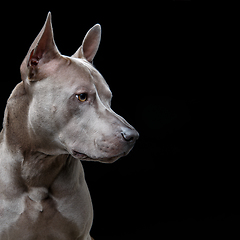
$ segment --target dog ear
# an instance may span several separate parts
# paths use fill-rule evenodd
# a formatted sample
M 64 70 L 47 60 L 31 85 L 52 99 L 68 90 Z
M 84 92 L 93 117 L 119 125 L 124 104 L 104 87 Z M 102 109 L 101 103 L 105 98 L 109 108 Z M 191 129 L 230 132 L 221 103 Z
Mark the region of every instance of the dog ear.
M 30 80 L 34 81 L 34 75 L 38 72 L 39 68 L 39 67 L 57 57 L 61 55 L 60 54 L 55 44 L 55 42 L 53 36 L 53 32 L 51 20 L 51 13 L 49 12 L 45 23 L 42 29 L 32 44 L 25 58 L 22 63 L 20 68 L 22 79 L 23 80 L 25 80 L 28 75 Z
M 101 28 L 100 24 L 96 24 L 89 30 L 85 36 L 81 46 L 80 47 L 72 56 L 72 57 L 79 58 L 84 58 L 90 62 L 91 64 L 96 54 L 100 43 L 101 37 Z

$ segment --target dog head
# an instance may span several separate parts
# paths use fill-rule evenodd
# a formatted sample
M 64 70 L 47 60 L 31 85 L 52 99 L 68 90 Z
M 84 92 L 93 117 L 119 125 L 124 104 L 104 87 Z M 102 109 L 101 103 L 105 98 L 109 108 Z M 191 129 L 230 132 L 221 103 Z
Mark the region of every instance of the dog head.
M 139 136 L 136 130 L 124 119 L 115 113 L 111 108 L 111 102 L 112 94 L 107 83 L 99 72 L 92 64 L 92 62 L 99 46 L 101 35 L 101 28 L 98 23 L 88 31 L 79 49 L 70 57 L 61 55 L 56 46 L 54 41 L 51 20 L 51 14 L 49 13 L 44 26 L 30 48 L 21 66 L 21 75 L 26 91 L 29 96 L 29 102 L 28 123 L 31 135 L 37 146 L 41 146 L 41 151 L 47 154 L 53 155 L 58 154 L 71 154 L 74 158 L 88 160 L 94 160 L 104 162 L 112 162 L 129 153 Z

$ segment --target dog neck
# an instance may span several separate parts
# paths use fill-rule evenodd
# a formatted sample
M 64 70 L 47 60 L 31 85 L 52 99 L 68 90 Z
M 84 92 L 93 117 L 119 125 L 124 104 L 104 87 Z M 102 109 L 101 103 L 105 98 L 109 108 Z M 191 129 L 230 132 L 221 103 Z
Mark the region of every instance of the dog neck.
M 56 178 L 69 160 L 70 159 L 68 155 L 48 155 L 38 150 L 34 141 L 30 136 L 27 124 L 28 112 L 29 107 L 28 98 L 23 83 L 19 83 L 15 88 L 8 101 L 4 117 L 3 129 L 0 137 L 1 147 L 6 157 L 2 164 L 14 167 L 13 168 L 18 172 L 19 178 L 17 182 L 22 182 L 22 185 L 28 188 L 50 188 Z

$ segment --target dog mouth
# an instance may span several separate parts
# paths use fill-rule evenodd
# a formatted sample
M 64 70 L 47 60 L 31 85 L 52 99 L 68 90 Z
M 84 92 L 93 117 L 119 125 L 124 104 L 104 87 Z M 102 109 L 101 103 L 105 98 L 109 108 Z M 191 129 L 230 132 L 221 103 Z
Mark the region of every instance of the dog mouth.
M 75 158 L 83 160 L 89 158 L 86 154 L 81 153 L 74 150 L 73 150 L 71 155 Z
M 112 163 L 119 159 L 119 158 L 124 156 L 127 154 L 125 153 L 124 153 L 111 157 L 94 158 L 88 156 L 88 155 L 78 152 L 74 150 L 73 150 L 71 155 L 75 158 L 80 160 L 91 161 L 97 161 L 105 163 Z

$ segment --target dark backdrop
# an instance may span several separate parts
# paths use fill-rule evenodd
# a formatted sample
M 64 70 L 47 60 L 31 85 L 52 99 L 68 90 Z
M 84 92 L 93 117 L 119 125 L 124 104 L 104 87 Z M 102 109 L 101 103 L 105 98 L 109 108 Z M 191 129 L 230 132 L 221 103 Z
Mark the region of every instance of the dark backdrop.
M 2 27 L 1 31 L 2 61 L 1 115 L 2 119 L 7 98 L 16 84 L 20 81 L 19 67 L 31 44 L 43 25 L 48 11 L 52 11 L 55 40 L 61 54 L 72 55 L 80 45 L 85 34 L 95 23 L 102 24 L 102 38 L 99 50 L 94 61 L 96 67 L 106 79 L 113 93 L 112 109 L 121 115 L 139 131 L 140 137 L 130 154 L 113 164 L 106 164 L 83 162 L 84 167 L 93 202 L 95 214 L 92 235 L 97 240 L 164 239 L 173 237 L 191 235 L 193 239 L 211 229 L 215 236 L 224 229 L 227 223 L 235 224 L 239 217 L 237 191 L 238 179 L 236 158 L 226 157 L 224 147 L 219 143 L 224 128 L 218 123 L 222 116 L 215 118 L 215 111 L 220 105 L 219 99 L 215 96 L 216 71 L 219 71 L 214 63 L 214 47 L 213 34 L 218 22 L 214 17 L 214 10 L 209 10 L 207 6 L 196 6 L 192 2 L 164 1 L 154 3 L 108 2 L 108 4 L 90 2 L 59 2 L 55 4 L 39 2 L 22 5 L 19 11 L 12 11 L 12 6 L 7 5 L 8 19 L 1 15 Z

